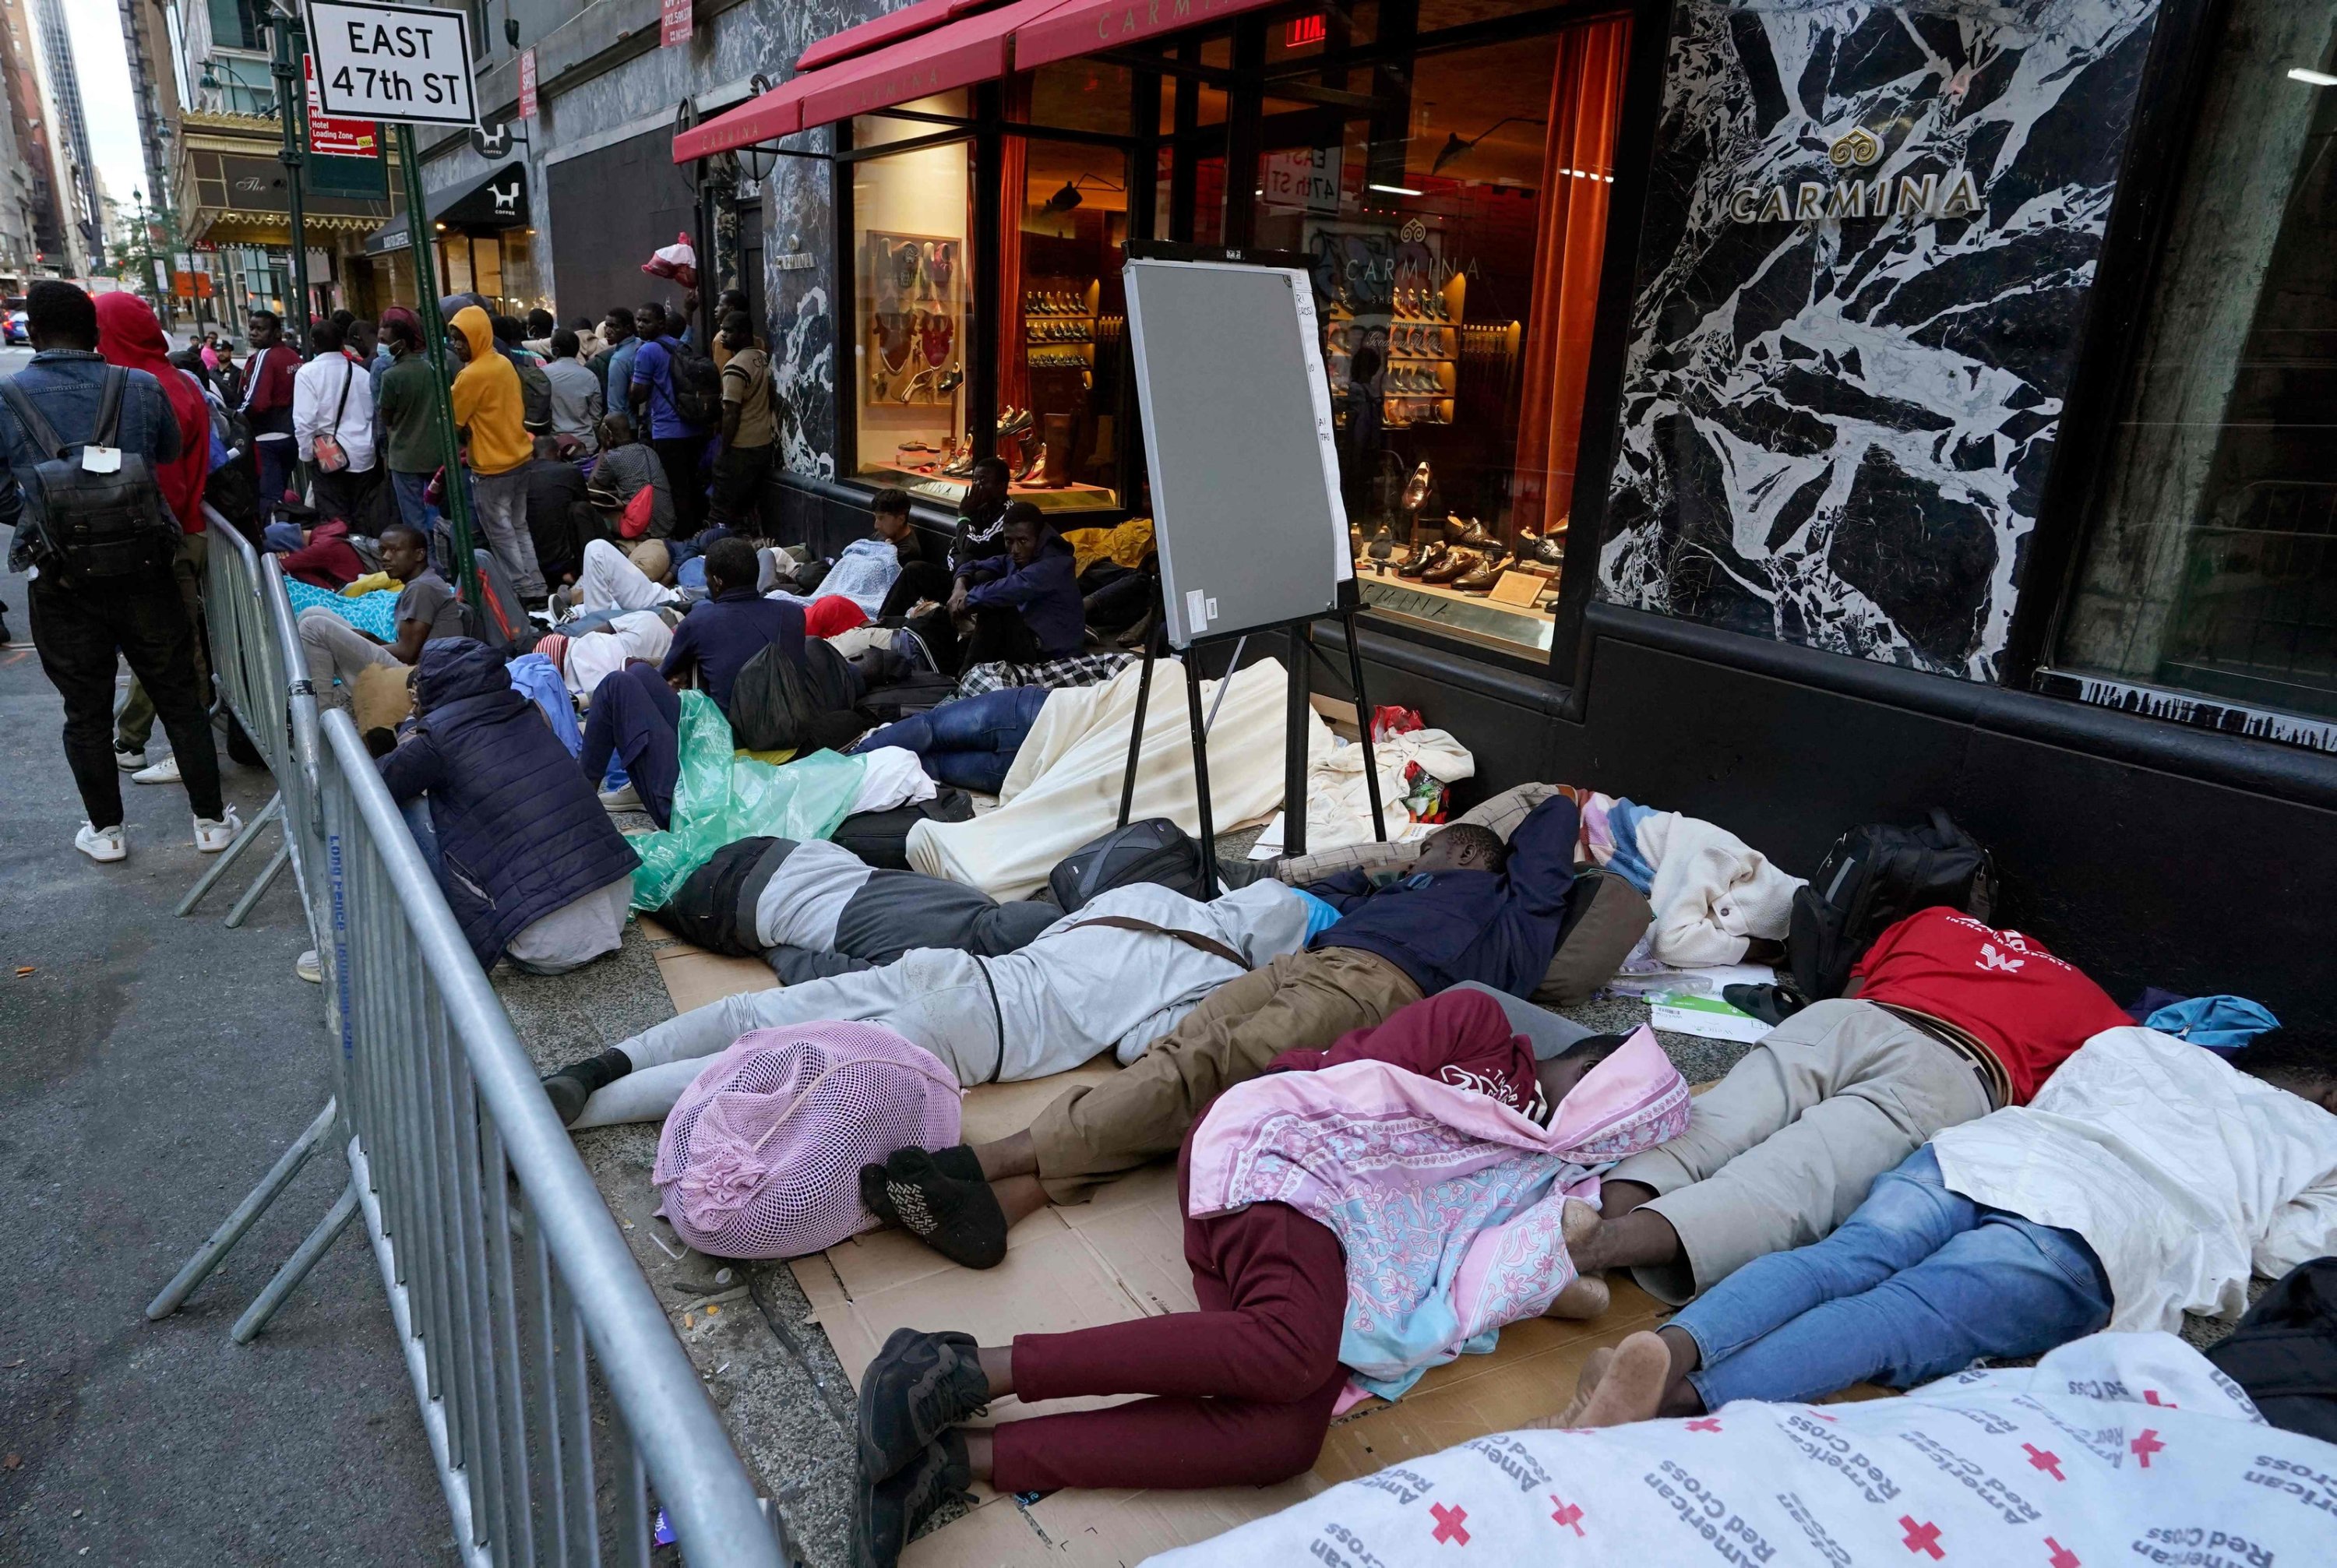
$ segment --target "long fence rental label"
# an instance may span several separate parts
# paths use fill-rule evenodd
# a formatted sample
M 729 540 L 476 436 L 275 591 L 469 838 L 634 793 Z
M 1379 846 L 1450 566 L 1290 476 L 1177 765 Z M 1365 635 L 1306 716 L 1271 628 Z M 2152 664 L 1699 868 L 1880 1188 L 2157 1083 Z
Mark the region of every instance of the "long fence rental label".
M 466 15 L 459 11 L 373 3 L 369 0 L 308 0 L 308 29 L 317 68 L 317 91 L 324 113 L 337 118 L 464 126 L 476 123 Z

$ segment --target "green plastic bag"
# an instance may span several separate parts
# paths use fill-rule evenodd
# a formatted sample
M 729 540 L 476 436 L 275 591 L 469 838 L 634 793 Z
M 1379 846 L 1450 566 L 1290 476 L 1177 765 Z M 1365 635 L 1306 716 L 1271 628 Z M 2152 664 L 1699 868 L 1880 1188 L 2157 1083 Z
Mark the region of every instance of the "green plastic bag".
M 746 837 L 768 836 L 800 840 L 826 838 L 849 812 L 866 770 L 865 760 L 823 750 L 778 767 L 735 755 L 732 734 L 726 719 L 710 697 L 698 691 L 681 692 L 679 733 L 680 770 L 669 830 L 630 838 L 641 861 L 633 875 L 631 907 L 649 912 L 663 907 L 684 881 L 723 847 Z

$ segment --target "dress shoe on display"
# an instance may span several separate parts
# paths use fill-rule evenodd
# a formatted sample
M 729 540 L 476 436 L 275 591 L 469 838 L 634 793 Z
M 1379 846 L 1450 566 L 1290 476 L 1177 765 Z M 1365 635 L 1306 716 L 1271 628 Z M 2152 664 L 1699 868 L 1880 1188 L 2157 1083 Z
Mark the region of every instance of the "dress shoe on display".
M 1024 435 L 1032 429 L 1034 422 L 1032 413 L 1028 409 L 1015 410 L 1011 408 L 1001 414 L 996 432 L 999 438 L 1003 439 Z
M 1403 510 L 1417 514 L 1425 505 L 1433 481 L 1430 464 L 1423 460 L 1415 468 L 1405 485 L 1399 504 Z
M 1393 530 L 1383 522 L 1367 548 L 1368 556 L 1374 561 L 1384 563 L 1392 559 L 1395 546 Z
M 1448 535 L 1456 544 L 1481 549 L 1500 549 L 1499 542 L 1483 526 L 1478 519 L 1471 516 L 1458 533 L 1448 532 Z
M 1473 571 L 1456 580 L 1452 584 L 1466 593 L 1488 593 L 1508 568 L 1508 551 L 1498 544 L 1485 554 L 1480 565 Z
M 1422 579 L 1430 570 L 1441 568 L 1450 554 L 1450 547 L 1440 540 L 1421 547 L 1415 545 L 1405 564 L 1399 568 L 1398 575 L 1404 578 Z
M 1562 566 L 1565 559 L 1566 542 L 1565 538 L 1566 520 L 1561 520 L 1552 530 L 1546 532 L 1534 546 L 1532 558 L 1539 564 L 1554 569 Z
M 1436 584 L 1448 584 L 1477 569 L 1482 564 L 1483 557 L 1474 550 L 1451 547 L 1443 559 L 1423 573 L 1422 581 Z

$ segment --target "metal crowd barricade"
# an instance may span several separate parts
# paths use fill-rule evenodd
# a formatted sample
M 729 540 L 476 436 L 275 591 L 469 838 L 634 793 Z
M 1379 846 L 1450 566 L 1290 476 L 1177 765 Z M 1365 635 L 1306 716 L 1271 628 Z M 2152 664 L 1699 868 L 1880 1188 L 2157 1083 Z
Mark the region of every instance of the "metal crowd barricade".
M 659 1507 L 690 1564 L 777 1568 L 794 1560 L 609 1210 L 539 1085 L 535 1073 L 346 711 L 318 715 L 279 573 L 237 537 L 214 627 L 231 705 L 276 773 L 288 854 L 320 945 L 336 1096 L 147 1310 L 156 1319 L 180 1306 L 327 1142 L 347 1145 L 348 1185 L 233 1328 L 238 1343 L 253 1338 L 352 1220 L 362 1213 L 465 1562 L 479 1567 L 614 1562 L 646 1568 Z
M 287 695 L 296 676 L 305 684 L 305 667 L 296 636 L 279 628 L 265 584 L 276 563 L 255 549 L 231 524 L 207 505 L 205 509 L 208 538 L 203 600 L 213 667 L 228 708 L 278 782 L 278 792 L 205 871 L 175 908 L 175 916 L 187 916 L 270 824 L 284 818 L 287 805 L 285 791 L 294 745 L 288 720 Z M 257 877 L 230 907 L 225 925 L 239 927 L 293 855 L 292 833 Z M 319 933 L 314 906 L 308 904 L 304 878 L 304 906 L 309 906 L 312 936 Z M 279 585 L 273 598 L 285 599 Z

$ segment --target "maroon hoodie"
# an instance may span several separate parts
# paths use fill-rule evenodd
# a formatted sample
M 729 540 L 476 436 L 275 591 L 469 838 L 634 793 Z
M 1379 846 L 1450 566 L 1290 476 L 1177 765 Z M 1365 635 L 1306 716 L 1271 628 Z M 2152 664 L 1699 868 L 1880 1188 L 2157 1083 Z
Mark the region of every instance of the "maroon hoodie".
M 1322 1052 L 1300 1047 L 1282 1054 L 1267 1063 L 1267 1072 L 1314 1071 L 1356 1060 L 1375 1060 L 1487 1096 L 1522 1113 L 1531 1114 L 1540 1091 L 1530 1041 L 1511 1031 L 1501 1005 L 1481 990 L 1457 989 L 1433 995 L 1402 1008 L 1379 1026 L 1351 1031 Z
M 308 543 L 300 549 L 280 556 L 279 567 L 288 577 L 317 587 L 337 591 L 368 573 L 365 562 L 347 541 L 348 531 L 345 522 L 332 521 L 318 524 L 309 532 Z

